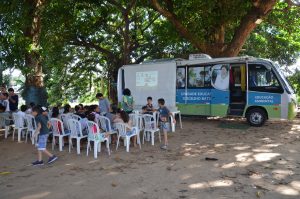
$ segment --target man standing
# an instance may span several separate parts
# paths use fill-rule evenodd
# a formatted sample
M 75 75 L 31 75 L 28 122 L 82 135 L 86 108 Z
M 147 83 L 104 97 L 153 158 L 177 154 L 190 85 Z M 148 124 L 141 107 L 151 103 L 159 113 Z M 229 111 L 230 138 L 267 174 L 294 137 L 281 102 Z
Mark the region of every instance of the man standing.
M 104 114 L 105 115 L 107 113 L 111 112 L 111 109 L 109 100 L 106 97 L 105 99 L 102 93 L 97 93 L 96 98 L 99 99 L 99 104 L 100 112 Z
M 19 98 L 18 100 L 18 95 L 14 93 L 14 89 L 13 88 L 9 88 L 8 90 L 9 94 L 9 105 L 10 111 L 14 111 L 13 112 L 17 110 L 18 108 L 18 102 Z

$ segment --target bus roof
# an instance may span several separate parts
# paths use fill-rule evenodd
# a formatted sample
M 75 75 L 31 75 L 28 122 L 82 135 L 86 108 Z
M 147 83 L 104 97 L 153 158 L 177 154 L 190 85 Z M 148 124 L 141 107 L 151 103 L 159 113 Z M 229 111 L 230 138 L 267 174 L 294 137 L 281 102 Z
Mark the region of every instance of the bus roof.
M 188 60 L 184 60 L 176 61 L 177 65 L 178 66 L 193 65 L 197 64 L 212 63 L 220 63 L 225 62 L 223 63 L 232 62 L 237 62 L 254 61 L 258 61 L 258 60 L 262 61 L 262 59 L 260 59 L 250 56 L 244 56 L 240 57 L 230 57 L 216 58 L 210 59 Z
M 122 66 L 123 69 L 123 67 L 132 66 L 137 66 L 150 65 L 154 64 L 171 62 L 172 63 L 176 62 L 176 65 L 179 66 L 194 65 L 198 64 L 213 63 L 219 63 L 238 62 L 244 62 L 248 61 L 253 62 L 258 61 L 271 62 L 271 60 L 259 58 L 257 58 L 250 56 L 243 56 L 239 57 L 226 57 L 218 58 L 206 59 L 202 59 L 188 60 L 180 58 L 168 59 L 159 59 L 151 60 L 138 64 L 131 64 Z

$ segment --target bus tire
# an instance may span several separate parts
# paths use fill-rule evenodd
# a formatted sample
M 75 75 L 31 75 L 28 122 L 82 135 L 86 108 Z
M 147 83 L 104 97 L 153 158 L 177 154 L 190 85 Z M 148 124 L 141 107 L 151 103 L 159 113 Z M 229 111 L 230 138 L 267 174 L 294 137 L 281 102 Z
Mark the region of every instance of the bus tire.
M 253 108 L 255 109 L 250 109 L 247 113 L 246 115 L 247 121 L 251 126 L 257 127 L 261 127 L 265 122 L 267 120 L 267 116 L 264 110 L 260 108 Z

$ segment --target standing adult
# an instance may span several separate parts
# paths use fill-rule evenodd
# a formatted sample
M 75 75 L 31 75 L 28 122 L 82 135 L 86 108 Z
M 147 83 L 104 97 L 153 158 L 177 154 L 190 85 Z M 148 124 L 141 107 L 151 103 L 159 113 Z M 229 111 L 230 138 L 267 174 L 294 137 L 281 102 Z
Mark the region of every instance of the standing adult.
M 14 111 L 13 112 L 17 110 L 18 108 L 18 106 L 19 98 L 17 94 L 16 95 L 13 88 L 9 88 L 8 90 L 9 94 L 9 103 L 10 111 Z
M 99 101 L 99 105 L 100 113 L 104 115 L 107 113 L 111 112 L 111 110 L 110 103 L 108 99 L 104 97 L 102 93 L 98 93 L 97 92 L 96 97 Z
M 123 91 L 122 106 L 123 110 L 127 113 L 129 114 L 132 113 L 134 104 L 133 95 L 132 97 L 130 89 L 126 88 Z

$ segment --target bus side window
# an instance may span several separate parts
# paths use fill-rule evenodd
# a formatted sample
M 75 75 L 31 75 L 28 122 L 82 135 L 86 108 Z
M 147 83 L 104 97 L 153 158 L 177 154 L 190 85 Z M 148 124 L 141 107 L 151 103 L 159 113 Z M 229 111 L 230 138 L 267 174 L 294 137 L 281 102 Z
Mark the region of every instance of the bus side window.
M 273 71 L 266 68 L 265 66 L 261 65 L 253 64 L 249 64 L 248 73 L 249 74 L 248 81 L 248 86 L 250 91 L 268 92 L 281 93 L 283 92 L 283 90 L 279 83 L 279 82 L 275 75 Z
M 176 83 L 176 87 L 179 88 L 185 88 L 186 81 L 185 72 L 185 68 L 177 68 Z
M 188 87 L 191 88 L 200 88 L 209 87 L 211 86 L 210 81 L 211 81 L 210 72 L 210 66 L 190 66 L 188 69 Z

